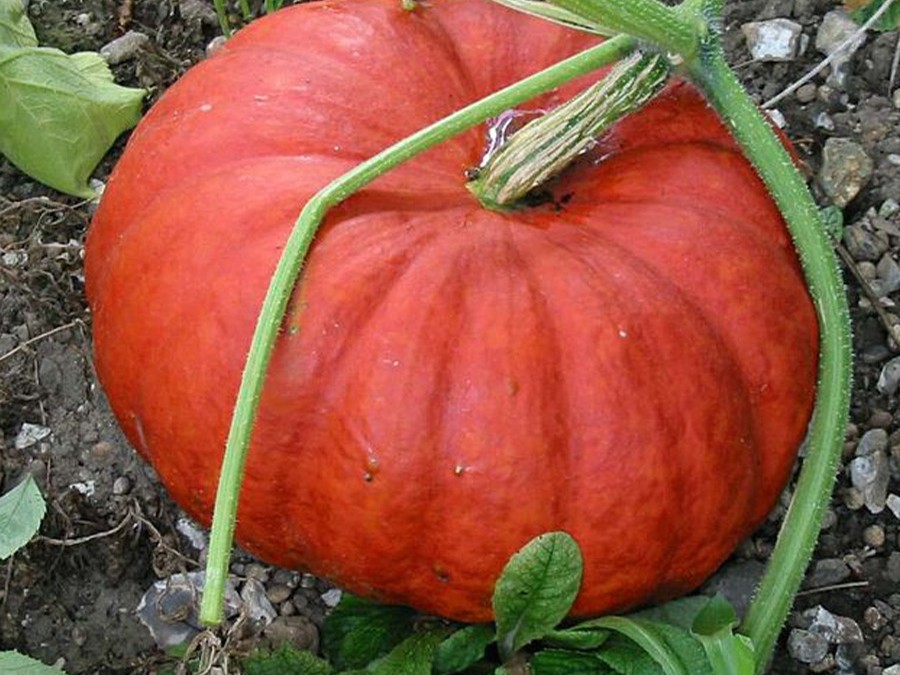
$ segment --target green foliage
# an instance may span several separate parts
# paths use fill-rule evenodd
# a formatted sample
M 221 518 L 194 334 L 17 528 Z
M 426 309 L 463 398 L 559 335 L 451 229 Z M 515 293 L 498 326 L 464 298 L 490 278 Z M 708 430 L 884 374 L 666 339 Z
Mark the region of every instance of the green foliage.
M 492 625 L 478 624 L 464 627 L 451 635 L 439 645 L 434 663 L 434 675 L 449 675 L 462 672 L 483 658 L 487 648 L 496 638 L 495 630 Z
M 845 0 L 845 6 L 851 14 L 851 16 L 857 23 L 862 24 L 868 21 L 885 4 L 887 0 Z M 900 3 L 894 2 L 874 24 L 873 28 L 878 31 L 890 31 L 900 27 Z
M 64 675 L 64 672 L 56 668 L 46 665 L 41 662 L 21 654 L 15 651 L 4 651 L 0 653 L 0 673 L 7 675 Z
M 0 560 L 4 560 L 28 543 L 37 532 L 46 510 L 45 502 L 32 476 L 28 474 L 25 479 L 14 488 L 0 498 Z
M 329 663 L 317 657 L 308 651 L 296 649 L 285 643 L 277 650 L 273 652 L 257 652 L 248 657 L 242 664 L 245 675 L 332 675 L 335 671 Z
M 411 633 L 415 614 L 413 610 L 403 607 L 381 605 L 345 593 L 339 604 L 327 619 L 323 630 L 323 648 L 334 666 L 341 670 L 346 669 L 363 668 L 393 648 Z
M 510 559 L 495 586 L 493 601 L 493 607 L 497 625 L 497 637 L 501 655 L 505 659 L 532 641 L 541 637 L 559 623 L 568 613 L 580 588 L 583 564 L 579 547 L 571 536 L 562 532 L 553 532 L 536 537 Z
M 121 87 L 113 82 L 112 72 L 99 54 L 88 52 L 68 55 L 59 50 L 38 47 L 33 28 L 24 13 L 21 0 L 0 0 L 0 99 L 5 103 L 0 108 L 0 152 L 24 172 L 57 190 L 80 197 L 95 196 L 87 183 L 91 173 L 117 137 L 139 121 L 144 90 Z

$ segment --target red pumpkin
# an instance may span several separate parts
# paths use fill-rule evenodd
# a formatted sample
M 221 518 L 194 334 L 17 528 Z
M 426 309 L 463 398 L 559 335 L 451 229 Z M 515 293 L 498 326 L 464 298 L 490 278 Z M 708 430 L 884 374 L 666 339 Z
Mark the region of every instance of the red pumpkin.
M 689 85 L 678 85 L 602 138 L 597 152 L 551 185 L 556 203 L 501 214 L 483 209 L 465 188 L 465 170 L 479 163 L 485 144 L 484 128 L 461 135 L 383 177 L 330 213 L 309 257 L 276 349 L 248 462 L 237 526 L 239 543 L 268 561 L 317 573 L 356 593 L 463 620 L 488 620 L 492 585 L 509 556 L 538 533 L 565 529 L 581 544 L 585 557 L 584 585 L 574 609 L 580 616 L 620 610 L 685 593 L 700 584 L 764 518 L 786 482 L 811 411 L 817 360 L 817 321 L 783 223 L 766 191 L 714 115 Z M 194 518 L 209 522 L 226 433 L 257 312 L 280 251 L 301 206 L 325 183 L 403 137 L 469 103 L 590 45 L 592 39 L 479 0 L 437 0 L 409 13 L 395 0 L 331 0 L 287 9 L 252 24 L 170 90 L 140 125 L 108 186 L 88 239 L 86 276 L 94 320 L 97 370 L 116 414 L 134 447 L 155 466 L 171 494 Z M 525 107 L 548 107 L 577 90 L 575 84 Z

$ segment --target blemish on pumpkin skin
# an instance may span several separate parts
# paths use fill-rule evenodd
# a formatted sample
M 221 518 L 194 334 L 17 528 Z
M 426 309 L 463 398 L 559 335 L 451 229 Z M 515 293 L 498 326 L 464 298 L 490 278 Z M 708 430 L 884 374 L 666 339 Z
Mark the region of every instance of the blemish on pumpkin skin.
M 454 468 L 453 472 L 456 476 L 460 477 L 464 474 L 466 470 L 465 466 L 461 464 L 457 464 Z
M 451 578 L 449 573 L 441 566 L 438 565 L 433 568 L 433 571 L 438 579 L 442 583 L 449 583 Z
M 380 463 L 377 457 L 373 455 L 368 455 L 365 464 L 365 470 L 363 476 L 364 481 L 369 483 L 373 482 L 375 477 L 380 469 Z
M 518 393 L 520 389 L 520 386 L 517 380 L 511 379 L 507 379 L 506 384 L 507 392 L 510 397 L 515 397 Z

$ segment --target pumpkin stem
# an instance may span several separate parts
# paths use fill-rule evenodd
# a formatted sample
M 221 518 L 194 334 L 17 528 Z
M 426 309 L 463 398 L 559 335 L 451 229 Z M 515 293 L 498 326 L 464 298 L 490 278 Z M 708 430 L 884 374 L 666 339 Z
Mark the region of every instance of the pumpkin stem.
M 636 52 L 614 66 L 607 76 L 559 107 L 523 127 L 491 156 L 468 187 L 485 207 L 494 210 L 503 210 L 515 206 L 530 192 L 561 172 L 594 144 L 597 137 L 623 117 L 641 108 L 664 87 L 670 72 L 669 61 L 661 55 Z

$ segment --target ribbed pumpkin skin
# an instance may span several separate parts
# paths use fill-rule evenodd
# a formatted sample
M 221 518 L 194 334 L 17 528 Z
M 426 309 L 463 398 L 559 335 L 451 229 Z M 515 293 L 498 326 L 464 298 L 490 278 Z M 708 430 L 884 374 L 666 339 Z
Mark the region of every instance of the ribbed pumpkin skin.
M 243 546 L 275 564 L 313 570 L 351 591 L 461 620 L 488 620 L 493 582 L 510 555 L 535 535 L 552 529 L 571 532 L 585 552 L 585 579 L 575 610 L 581 616 L 616 611 L 685 593 L 701 583 L 764 518 L 786 481 L 811 411 L 817 359 L 817 322 L 782 221 L 763 187 L 715 117 L 688 85 L 678 85 L 604 138 L 596 152 L 552 186 L 558 203 L 502 214 L 484 211 L 465 188 L 464 170 L 481 161 L 484 128 L 460 136 L 380 179 L 330 214 L 310 257 L 275 354 L 248 463 L 236 533 Z M 93 313 L 98 374 L 124 430 L 182 507 L 205 524 L 209 521 L 227 428 L 255 318 L 281 247 L 302 204 L 327 181 L 429 122 L 590 45 L 590 39 L 479 0 L 436 0 L 410 14 L 395 0 L 336 0 L 283 10 L 240 31 L 221 54 L 196 67 L 165 95 L 137 129 L 108 187 L 87 242 L 87 283 Z M 546 107 L 575 90 L 571 88 L 527 107 Z

